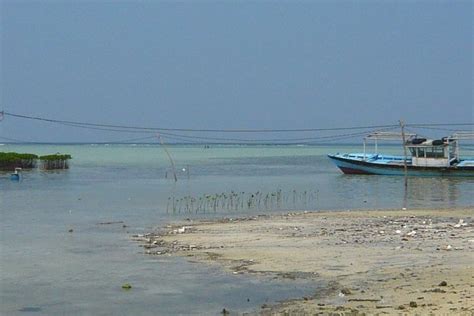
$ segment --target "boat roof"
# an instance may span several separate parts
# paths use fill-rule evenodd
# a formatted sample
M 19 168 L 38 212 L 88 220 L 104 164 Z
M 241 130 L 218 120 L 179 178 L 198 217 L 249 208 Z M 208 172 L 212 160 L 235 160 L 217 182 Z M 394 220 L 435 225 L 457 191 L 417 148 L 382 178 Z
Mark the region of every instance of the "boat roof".
M 403 136 L 401 132 L 374 132 L 369 134 L 364 138 L 368 139 L 385 140 L 402 140 Z M 417 138 L 417 134 L 413 133 L 405 133 L 405 139 Z
M 474 131 L 464 131 L 462 132 L 457 132 L 448 137 L 450 138 L 448 139 L 453 139 L 457 140 L 462 139 L 474 139 Z
M 385 140 L 403 140 L 403 134 L 400 132 L 390 132 L 376 131 L 371 133 L 364 137 L 364 139 Z M 474 131 L 460 131 L 454 133 L 446 138 L 450 140 L 470 140 L 474 139 Z M 407 141 L 417 138 L 423 137 L 415 133 L 409 132 L 404 135 Z

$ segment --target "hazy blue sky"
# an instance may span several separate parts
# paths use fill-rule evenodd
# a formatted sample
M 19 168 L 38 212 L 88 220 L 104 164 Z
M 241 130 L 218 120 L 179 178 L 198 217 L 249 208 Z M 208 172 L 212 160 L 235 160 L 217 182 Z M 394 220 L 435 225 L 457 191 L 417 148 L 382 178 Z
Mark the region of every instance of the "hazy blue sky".
M 70 120 L 171 127 L 208 128 L 302 128 L 383 124 L 395 124 L 400 117 L 411 123 L 473 122 L 473 1 L 177 1 L 83 1 L 76 3 L 57 1 L 1 1 L 1 109 L 11 112 Z M 0 136 L 39 141 L 113 140 L 138 136 L 98 132 L 6 118 L 0 125 Z

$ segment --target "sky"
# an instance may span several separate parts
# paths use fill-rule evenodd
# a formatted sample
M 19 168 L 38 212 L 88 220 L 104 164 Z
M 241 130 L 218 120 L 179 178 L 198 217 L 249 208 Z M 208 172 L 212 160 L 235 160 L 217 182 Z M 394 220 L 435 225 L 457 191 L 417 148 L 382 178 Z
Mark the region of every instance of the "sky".
M 1 18 L 0 111 L 65 120 L 144 126 L 217 129 L 265 128 L 270 129 L 315 128 L 396 124 L 401 119 L 409 123 L 473 123 L 473 1 L 79 1 L 0 1 Z M 141 136 L 84 129 L 5 117 L 0 123 L 0 137 L 31 141 L 63 142 L 88 141 L 114 141 Z M 252 135 L 248 137 L 272 137 L 276 135 Z M 277 137 L 294 137 L 298 135 L 281 135 Z

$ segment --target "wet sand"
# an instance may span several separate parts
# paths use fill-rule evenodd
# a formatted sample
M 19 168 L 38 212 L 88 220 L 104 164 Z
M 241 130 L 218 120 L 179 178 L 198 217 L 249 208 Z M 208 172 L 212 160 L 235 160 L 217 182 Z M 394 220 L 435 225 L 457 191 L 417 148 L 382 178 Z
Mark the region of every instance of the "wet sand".
M 299 278 L 327 282 L 328 286 L 304 297 L 261 307 L 255 314 L 287 314 L 291 315 L 324 314 L 357 315 L 361 314 L 418 315 L 432 314 L 439 315 L 474 315 L 474 208 L 462 209 L 430 210 L 341 211 L 337 212 L 298 212 L 281 215 L 265 215 L 215 221 L 188 221 L 172 224 L 144 236 L 135 236 L 149 255 L 172 255 L 187 256 L 189 260 L 220 265 L 231 273 L 242 274 L 268 275 L 289 280 Z

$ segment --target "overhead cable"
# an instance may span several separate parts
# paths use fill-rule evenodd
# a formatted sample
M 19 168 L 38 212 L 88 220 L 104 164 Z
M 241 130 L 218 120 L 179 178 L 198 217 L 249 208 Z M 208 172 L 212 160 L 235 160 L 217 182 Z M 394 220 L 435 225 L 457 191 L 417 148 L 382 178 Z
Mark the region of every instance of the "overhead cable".
M 182 128 L 149 127 L 137 126 L 122 125 L 104 124 L 84 122 L 76 121 L 60 120 L 35 116 L 22 115 L 8 112 L 4 112 L 4 115 L 24 119 L 43 121 L 53 123 L 67 124 L 87 126 L 109 128 L 154 131 L 165 131 L 198 132 L 211 132 L 234 133 L 267 133 L 290 132 L 305 132 L 324 131 L 347 130 L 368 129 L 394 127 L 399 125 L 384 125 L 364 126 L 344 127 L 322 128 L 313 128 L 291 129 L 204 129 Z

